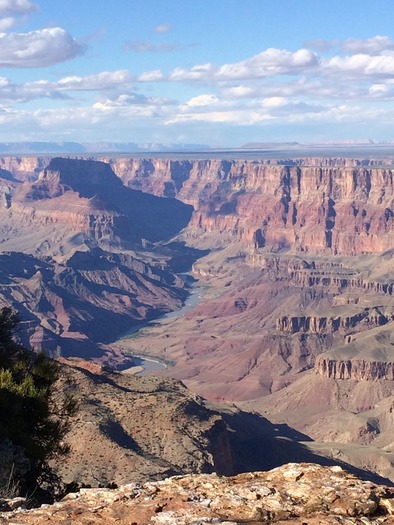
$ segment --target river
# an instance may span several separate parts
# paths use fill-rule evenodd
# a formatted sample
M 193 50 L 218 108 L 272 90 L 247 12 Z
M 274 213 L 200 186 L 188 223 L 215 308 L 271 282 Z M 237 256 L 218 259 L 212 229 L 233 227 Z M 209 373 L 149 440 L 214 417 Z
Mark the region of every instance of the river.
M 122 337 L 120 341 L 134 338 L 143 335 L 151 327 L 157 326 L 162 321 L 167 319 L 180 318 L 189 310 L 198 305 L 201 301 L 208 286 L 199 283 L 199 281 L 195 281 L 191 286 L 191 291 L 184 304 L 181 308 L 167 313 L 153 320 L 151 320 L 132 328 Z M 166 369 L 167 365 L 163 362 L 159 360 L 131 354 L 127 354 L 134 358 L 135 364 L 133 367 L 124 369 L 123 373 L 133 374 L 138 376 L 142 376 L 161 371 Z M 187 279 L 188 275 L 185 276 Z

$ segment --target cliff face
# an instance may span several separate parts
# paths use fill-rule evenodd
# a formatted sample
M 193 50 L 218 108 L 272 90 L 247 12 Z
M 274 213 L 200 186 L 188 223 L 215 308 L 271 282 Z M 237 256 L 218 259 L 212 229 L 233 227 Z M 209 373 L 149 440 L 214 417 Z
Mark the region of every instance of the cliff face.
M 345 162 L 328 163 L 323 159 L 316 161 L 304 159 L 302 165 L 288 165 L 268 164 L 256 161 L 193 161 L 106 159 L 126 185 L 159 195 L 176 196 L 184 202 L 192 204 L 195 210 L 190 230 L 191 236 L 212 233 L 225 235 L 230 239 L 242 241 L 249 245 L 273 249 L 288 248 L 296 252 L 309 253 L 319 252 L 342 255 L 352 255 L 381 252 L 391 247 L 391 237 L 394 231 L 394 218 L 393 203 L 394 197 L 393 170 L 387 167 L 349 165 Z
M 101 162 L 55 158 L 37 175 L 37 171 L 46 163 L 45 159 L 13 159 L 2 164 L 10 170 L 0 169 L 0 234 L 1 244 L 0 265 L 0 305 L 10 305 L 20 313 L 25 323 L 25 343 L 54 355 L 63 352 L 98 356 L 101 352 L 94 348 L 97 343 L 105 343 L 129 329 L 134 324 L 179 306 L 185 295 L 183 281 L 165 268 L 172 255 L 170 248 L 162 255 L 149 249 L 146 245 L 172 236 L 187 224 L 192 212 L 192 207 L 173 199 L 165 199 L 126 188 L 108 165 Z M 21 181 L 21 172 L 32 170 L 27 180 Z M 115 253 L 121 251 L 126 253 L 120 256 Z
M 282 316 L 277 319 L 276 326 L 278 331 L 292 334 L 301 332 L 306 333 L 333 333 L 341 330 L 344 331 L 351 329 L 355 329 L 361 323 L 366 327 L 382 326 L 394 319 L 394 312 L 388 315 L 378 312 L 370 312 L 367 308 L 364 311 L 353 315 L 332 317 L 326 316 Z
M 186 226 L 191 216 L 192 208 L 174 199 L 165 199 L 126 188 L 108 165 L 101 162 L 56 158 L 51 160 L 48 166 L 41 172 L 36 180 L 19 183 L 3 178 L 2 192 L 4 205 L 0 210 L 0 216 L 2 220 L 3 250 L 14 250 L 20 236 L 21 251 L 37 254 L 59 255 L 63 252 L 72 252 L 72 246 L 90 246 L 131 248 L 133 243 L 140 243 L 142 239 L 153 241 L 161 240 L 170 237 Z M 15 168 L 11 173 L 16 180 L 20 173 Z M 34 235 L 25 235 L 28 229 L 34 229 Z M 37 170 L 44 161 L 36 159 Z M 146 210 L 149 210 L 149 219 L 146 218 Z M 44 238 L 43 243 L 37 241 Z
M 198 161 L 158 159 L 140 159 L 100 157 L 107 162 L 127 187 L 159 196 L 174 197 L 193 206 L 195 211 L 188 231 L 190 236 L 196 238 L 205 234 L 242 242 L 249 246 L 263 247 L 275 250 L 286 248 L 298 253 L 320 253 L 346 255 L 381 252 L 390 248 L 394 227 L 394 171 L 388 166 L 371 161 L 357 161 L 353 159 L 305 159 L 280 163 L 271 163 L 256 161 L 244 161 L 204 160 Z M 10 171 L 18 180 L 33 180 L 51 160 L 44 157 L 1 158 L 0 168 Z
M 40 172 L 47 167 L 50 162 L 51 158 L 44 156 L 5 156 L 0 158 L 0 168 L 12 173 L 15 178 L 21 181 L 31 181 L 36 180 Z
M 394 362 L 388 362 L 354 359 L 333 359 L 323 355 L 318 357 L 316 364 L 316 369 L 320 375 L 333 379 L 353 379 L 359 381 L 367 380 L 371 381 L 383 379 L 393 381 L 394 379 Z

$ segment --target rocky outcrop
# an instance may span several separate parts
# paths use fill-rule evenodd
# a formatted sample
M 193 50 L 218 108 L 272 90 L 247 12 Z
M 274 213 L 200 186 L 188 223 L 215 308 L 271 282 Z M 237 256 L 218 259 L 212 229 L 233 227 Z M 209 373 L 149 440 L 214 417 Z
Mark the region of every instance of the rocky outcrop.
M 394 380 L 394 362 L 377 361 L 357 359 L 342 359 L 339 355 L 338 359 L 327 357 L 324 354 L 318 357 L 315 368 L 320 375 L 333 379 L 351 379 L 359 381 L 373 381 L 382 379 L 392 381 Z
M 277 279 L 287 280 L 291 281 L 293 285 L 303 288 L 315 286 L 327 288 L 335 288 L 341 291 L 347 291 L 356 290 L 360 292 L 364 290 L 379 294 L 390 295 L 394 295 L 394 284 L 391 280 L 386 281 L 376 281 L 364 277 L 359 274 L 355 268 L 347 267 L 341 262 L 336 262 L 332 260 L 328 262 L 317 259 L 313 261 L 310 256 L 308 261 L 301 258 L 294 258 L 275 256 L 270 255 L 272 254 L 254 252 L 249 254 L 246 258 L 245 262 L 253 268 L 259 268 L 273 276 Z
M 178 525 L 210 523 L 242 524 L 249 525 L 260 523 L 327 525 L 373 525 L 393 523 L 394 493 L 390 488 L 361 481 L 338 467 L 325 468 L 302 463 L 286 465 L 270 471 L 241 474 L 233 478 L 214 475 L 192 475 L 177 477 L 143 485 L 136 483 L 123 486 L 116 490 L 100 489 L 83 489 L 80 493 L 70 494 L 54 505 L 28 511 L 21 510 L 10 513 L 2 513 L 1 518 L 3 525 L 14 523 L 29 525 L 67 523 L 78 525 L 100 522 L 121 525 L 149 525 L 170 524 Z
M 178 381 L 156 377 L 138 377 L 125 373 L 110 373 L 92 368 L 91 364 L 77 359 L 71 361 L 62 359 L 62 374 L 57 383 L 58 392 L 76 396 L 79 406 L 77 414 L 72 418 L 69 432 L 66 439 L 71 449 L 70 454 L 53 463 L 53 467 L 64 483 L 71 483 L 96 487 L 129 482 L 161 479 L 169 475 L 197 472 L 216 472 L 227 475 L 238 472 L 236 452 L 232 443 L 234 430 L 228 428 L 221 413 L 205 407 L 202 399 L 189 391 Z
M 353 315 L 332 317 L 322 316 L 282 316 L 277 319 L 276 324 L 276 329 L 280 332 L 292 334 L 301 332 L 304 333 L 331 333 L 339 331 L 346 332 L 355 328 L 361 323 L 366 327 L 372 328 L 376 326 L 382 326 L 394 319 L 394 312 L 387 315 L 375 309 L 370 310 L 366 308 L 362 311 Z

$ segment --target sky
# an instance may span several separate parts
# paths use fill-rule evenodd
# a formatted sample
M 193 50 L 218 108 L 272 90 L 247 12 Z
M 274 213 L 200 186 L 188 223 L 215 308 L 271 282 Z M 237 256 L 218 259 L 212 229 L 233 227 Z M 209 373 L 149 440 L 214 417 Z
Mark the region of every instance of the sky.
M 0 142 L 40 141 L 119 142 L 178 144 L 206 144 L 212 147 L 238 147 L 247 143 L 296 141 L 303 143 L 354 140 L 393 141 L 394 134 L 394 0 L 41 0 L 0 0 Z

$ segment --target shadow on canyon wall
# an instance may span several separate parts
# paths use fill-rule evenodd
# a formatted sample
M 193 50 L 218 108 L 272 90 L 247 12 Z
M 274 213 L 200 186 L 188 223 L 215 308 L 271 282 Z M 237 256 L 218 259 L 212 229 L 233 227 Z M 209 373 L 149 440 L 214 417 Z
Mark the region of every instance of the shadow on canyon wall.
M 240 411 L 234 413 L 227 411 L 221 414 L 230 430 L 230 443 L 233 456 L 234 466 L 237 473 L 262 470 L 269 470 L 290 462 L 306 462 L 329 466 L 339 465 L 345 470 L 364 480 L 371 481 L 375 483 L 394 486 L 392 481 L 375 473 L 355 467 L 345 462 L 316 454 L 308 448 L 307 443 L 313 441 L 310 437 L 301 433 L 285 424 L 274 424 L 258 414 Z M 219 474 L 224 470 L 223 465 L 217 465 L 217 470 Z

